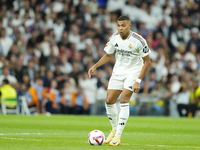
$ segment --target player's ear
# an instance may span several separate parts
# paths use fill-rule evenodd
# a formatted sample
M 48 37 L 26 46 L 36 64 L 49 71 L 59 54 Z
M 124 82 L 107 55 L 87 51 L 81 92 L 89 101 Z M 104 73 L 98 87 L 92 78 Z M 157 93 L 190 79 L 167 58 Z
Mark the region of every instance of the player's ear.
M 129 28 L 131 28 L 131 22 L 129 20 Z

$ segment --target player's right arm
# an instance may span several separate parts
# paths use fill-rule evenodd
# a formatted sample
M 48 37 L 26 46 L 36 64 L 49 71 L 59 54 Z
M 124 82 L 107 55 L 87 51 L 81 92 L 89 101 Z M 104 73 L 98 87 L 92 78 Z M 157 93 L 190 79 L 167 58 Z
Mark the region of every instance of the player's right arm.
M 105 54 L 94 66 L 89 69 L 88 74 L 89 78 L 91 78 L 91 74 L 100 66 L 101 66 L 107 62 L 109 61 L 112 56 L 112 54 Z
M 115 38 L 118 33 L 114 33 L 109 39 L 104 49 L 104 50 L 106 53 L 94 66 L 89 69 L 88 74 L 89 78 L 91 78 L 91 74 L 100 66 L 101 66 L 107 62 L 109 61 L 112 56 L 113 52 L 114 54 L 115 48 L 113 45 L 113 42 Z

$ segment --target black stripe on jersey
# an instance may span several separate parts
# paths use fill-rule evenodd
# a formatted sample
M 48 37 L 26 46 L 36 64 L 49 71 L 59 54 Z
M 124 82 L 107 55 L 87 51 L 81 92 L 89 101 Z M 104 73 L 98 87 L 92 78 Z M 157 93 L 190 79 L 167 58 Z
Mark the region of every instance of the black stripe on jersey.
M 144 47 L 146 45 L 143 38 L 142 38 L 138 35 L 136 33 L 132 32 L 132 36 L 140 41 Z
M 109 42 L 112 37 L 118 35 L 120 33 L 116 32 L 115 33 L 111 35 L 107 42 Z

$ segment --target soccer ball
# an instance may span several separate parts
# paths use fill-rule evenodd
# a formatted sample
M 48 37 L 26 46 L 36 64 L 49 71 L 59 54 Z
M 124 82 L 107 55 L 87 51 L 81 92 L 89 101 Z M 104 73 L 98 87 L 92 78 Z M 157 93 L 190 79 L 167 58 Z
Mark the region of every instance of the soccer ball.
M 102 145 L 104 141 L 105 137 L 103 132 L 99 130 L 94 130 L 90 132 L 88 136 L 88 141 L 90 144 L 91 145 Z

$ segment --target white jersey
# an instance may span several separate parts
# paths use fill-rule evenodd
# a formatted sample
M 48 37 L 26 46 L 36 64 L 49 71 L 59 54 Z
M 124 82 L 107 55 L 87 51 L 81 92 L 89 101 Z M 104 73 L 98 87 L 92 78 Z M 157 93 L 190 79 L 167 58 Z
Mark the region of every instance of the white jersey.
M 115 52 L 116 62 L 113 69 L 113 74 L 116 75 L 126 75 L 130 73 L 134 73 L 134 71 L 141 71 L 142 68 L 144 63 L 142 57 L 143 57 L 147 56 L 150 52 L 150 49 L 149 49 L 145 39 L 137 33 L 130 31 L 130 35 L 124 40 L 123 41 L 118 32 L 113 34 L 108 41 L 104 49 L 104 50 L 107 54 L 111 54 Z

